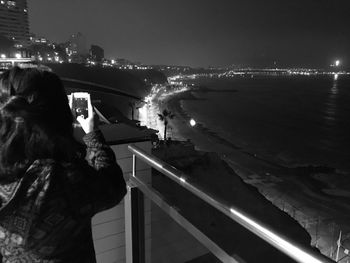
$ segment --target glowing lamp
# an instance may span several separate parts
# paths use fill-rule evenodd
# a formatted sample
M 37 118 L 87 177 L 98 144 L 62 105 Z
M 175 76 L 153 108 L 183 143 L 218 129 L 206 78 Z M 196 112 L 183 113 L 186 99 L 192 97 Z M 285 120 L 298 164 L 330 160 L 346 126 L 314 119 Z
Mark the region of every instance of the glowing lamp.
M 196 124 L 196 121 L 193 119 L 190 120 L 190 124 L 193 128 Z
M 6 55 L 5 54 L 1 54 L 1 58 L 4 59 L 6 58 Z
M 335 62 L 335 66 L 338 67 L 340 64 L 340 60 L 336 60 Z
M 20 53 L 16 53 L 18 54 L 15 54 L 15 57 L 18 59 L 22 58 L 22 57 Z

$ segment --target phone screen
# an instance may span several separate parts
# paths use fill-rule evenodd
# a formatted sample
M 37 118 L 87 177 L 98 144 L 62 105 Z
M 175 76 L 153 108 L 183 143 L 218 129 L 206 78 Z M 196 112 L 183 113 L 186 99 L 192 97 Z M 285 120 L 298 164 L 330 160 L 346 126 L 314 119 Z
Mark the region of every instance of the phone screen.
M 76 117 L 81 116 L 85 119 L 88 118 L 89 110 L 88 111 L 88 106 L 90 98 L 90 94 L 85 92 L 76 92 L 69 95 L 68 96 L 69 104 L 72 110 L 72 114 L 74 115 L 74 118 L 78 118 Z
M 73 108 L 75 111 L 75 113 L 76 117 L 81 116 L 83 116 L 84 119 L 88 117 L 88 102 L 87 98 L 75 98 L 74 96 L 73 103 Z

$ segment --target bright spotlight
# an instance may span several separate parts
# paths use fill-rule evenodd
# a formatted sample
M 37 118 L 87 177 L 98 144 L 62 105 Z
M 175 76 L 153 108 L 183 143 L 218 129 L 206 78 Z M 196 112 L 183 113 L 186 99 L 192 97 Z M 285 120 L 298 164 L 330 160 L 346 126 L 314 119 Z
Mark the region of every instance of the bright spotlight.
M 1 54 L 1 58 L 4 59 L 6 58 L 6 55 L 5 54 Z
M 22 57 L 20 53 L 16 53 L 18 54 L 15 54 L 15 57 L 18 59 L 22 58 Z
M 196 125 L 196 121 L 193 119 L 191 119 L 190 122 L 190 124 L 192 127 Z
M 338 67 L 340 64 L 340 60 L 336 60 L 335 62 L 335 66 Z

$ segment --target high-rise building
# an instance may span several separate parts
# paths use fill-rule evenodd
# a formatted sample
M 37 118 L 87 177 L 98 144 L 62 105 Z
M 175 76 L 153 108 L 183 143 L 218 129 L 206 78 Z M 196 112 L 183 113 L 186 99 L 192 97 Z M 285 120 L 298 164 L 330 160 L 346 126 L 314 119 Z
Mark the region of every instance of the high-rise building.
M 88 55 L 87 44 L 85 36 L 81 33 L 79 32 L 76 34 L 72 34 L 69 39 L 70 47 L 69 47 L 72 52 L 73 55 L 84 55 L 82 56 Z
M 73 34 L 71 35 L 69 40 L 66 44 L 66 52 L 68 56 L 68 61 L 74 63 L 85 63 L 88 56 L 89 55 L 87 47 L 86 39 L 84 35 L 82 33 L 78 32 L 77 34 Z
M 104 58 L 104 49 L 97 45 L 91 45 L 90 51 L 90 55 L 91 59 L 97 62 L 102 62 L 102 61 Z
M 5 0 L 0 0 L 0 34 L 14 41 L 18 47 L 23 47 L 29 45 L 29 26 L 28 17 L 27 0 L 15 0 L 11 1 Z

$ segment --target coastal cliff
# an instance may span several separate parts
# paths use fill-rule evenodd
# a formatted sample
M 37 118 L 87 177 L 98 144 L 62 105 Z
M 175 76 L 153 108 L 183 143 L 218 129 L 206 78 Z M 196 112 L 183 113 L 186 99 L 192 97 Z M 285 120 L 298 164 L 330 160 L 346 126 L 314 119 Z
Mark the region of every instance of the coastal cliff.
M 160 84 L 168 82 L 166 76 L 160 72 L 153 70 L 122 70 L 113 68 L 95 67 L 85 67 L 84 65 L 76 64 L 61 64 L 54 63 L 50 64 L 45 64 L 49 67 L 58 75 L 63 78 L 68 78 L 86 81 L 108 86 L 123 91 L 141 98 L 145 97 L 149 92 L 151 87 L 147 84 Z

